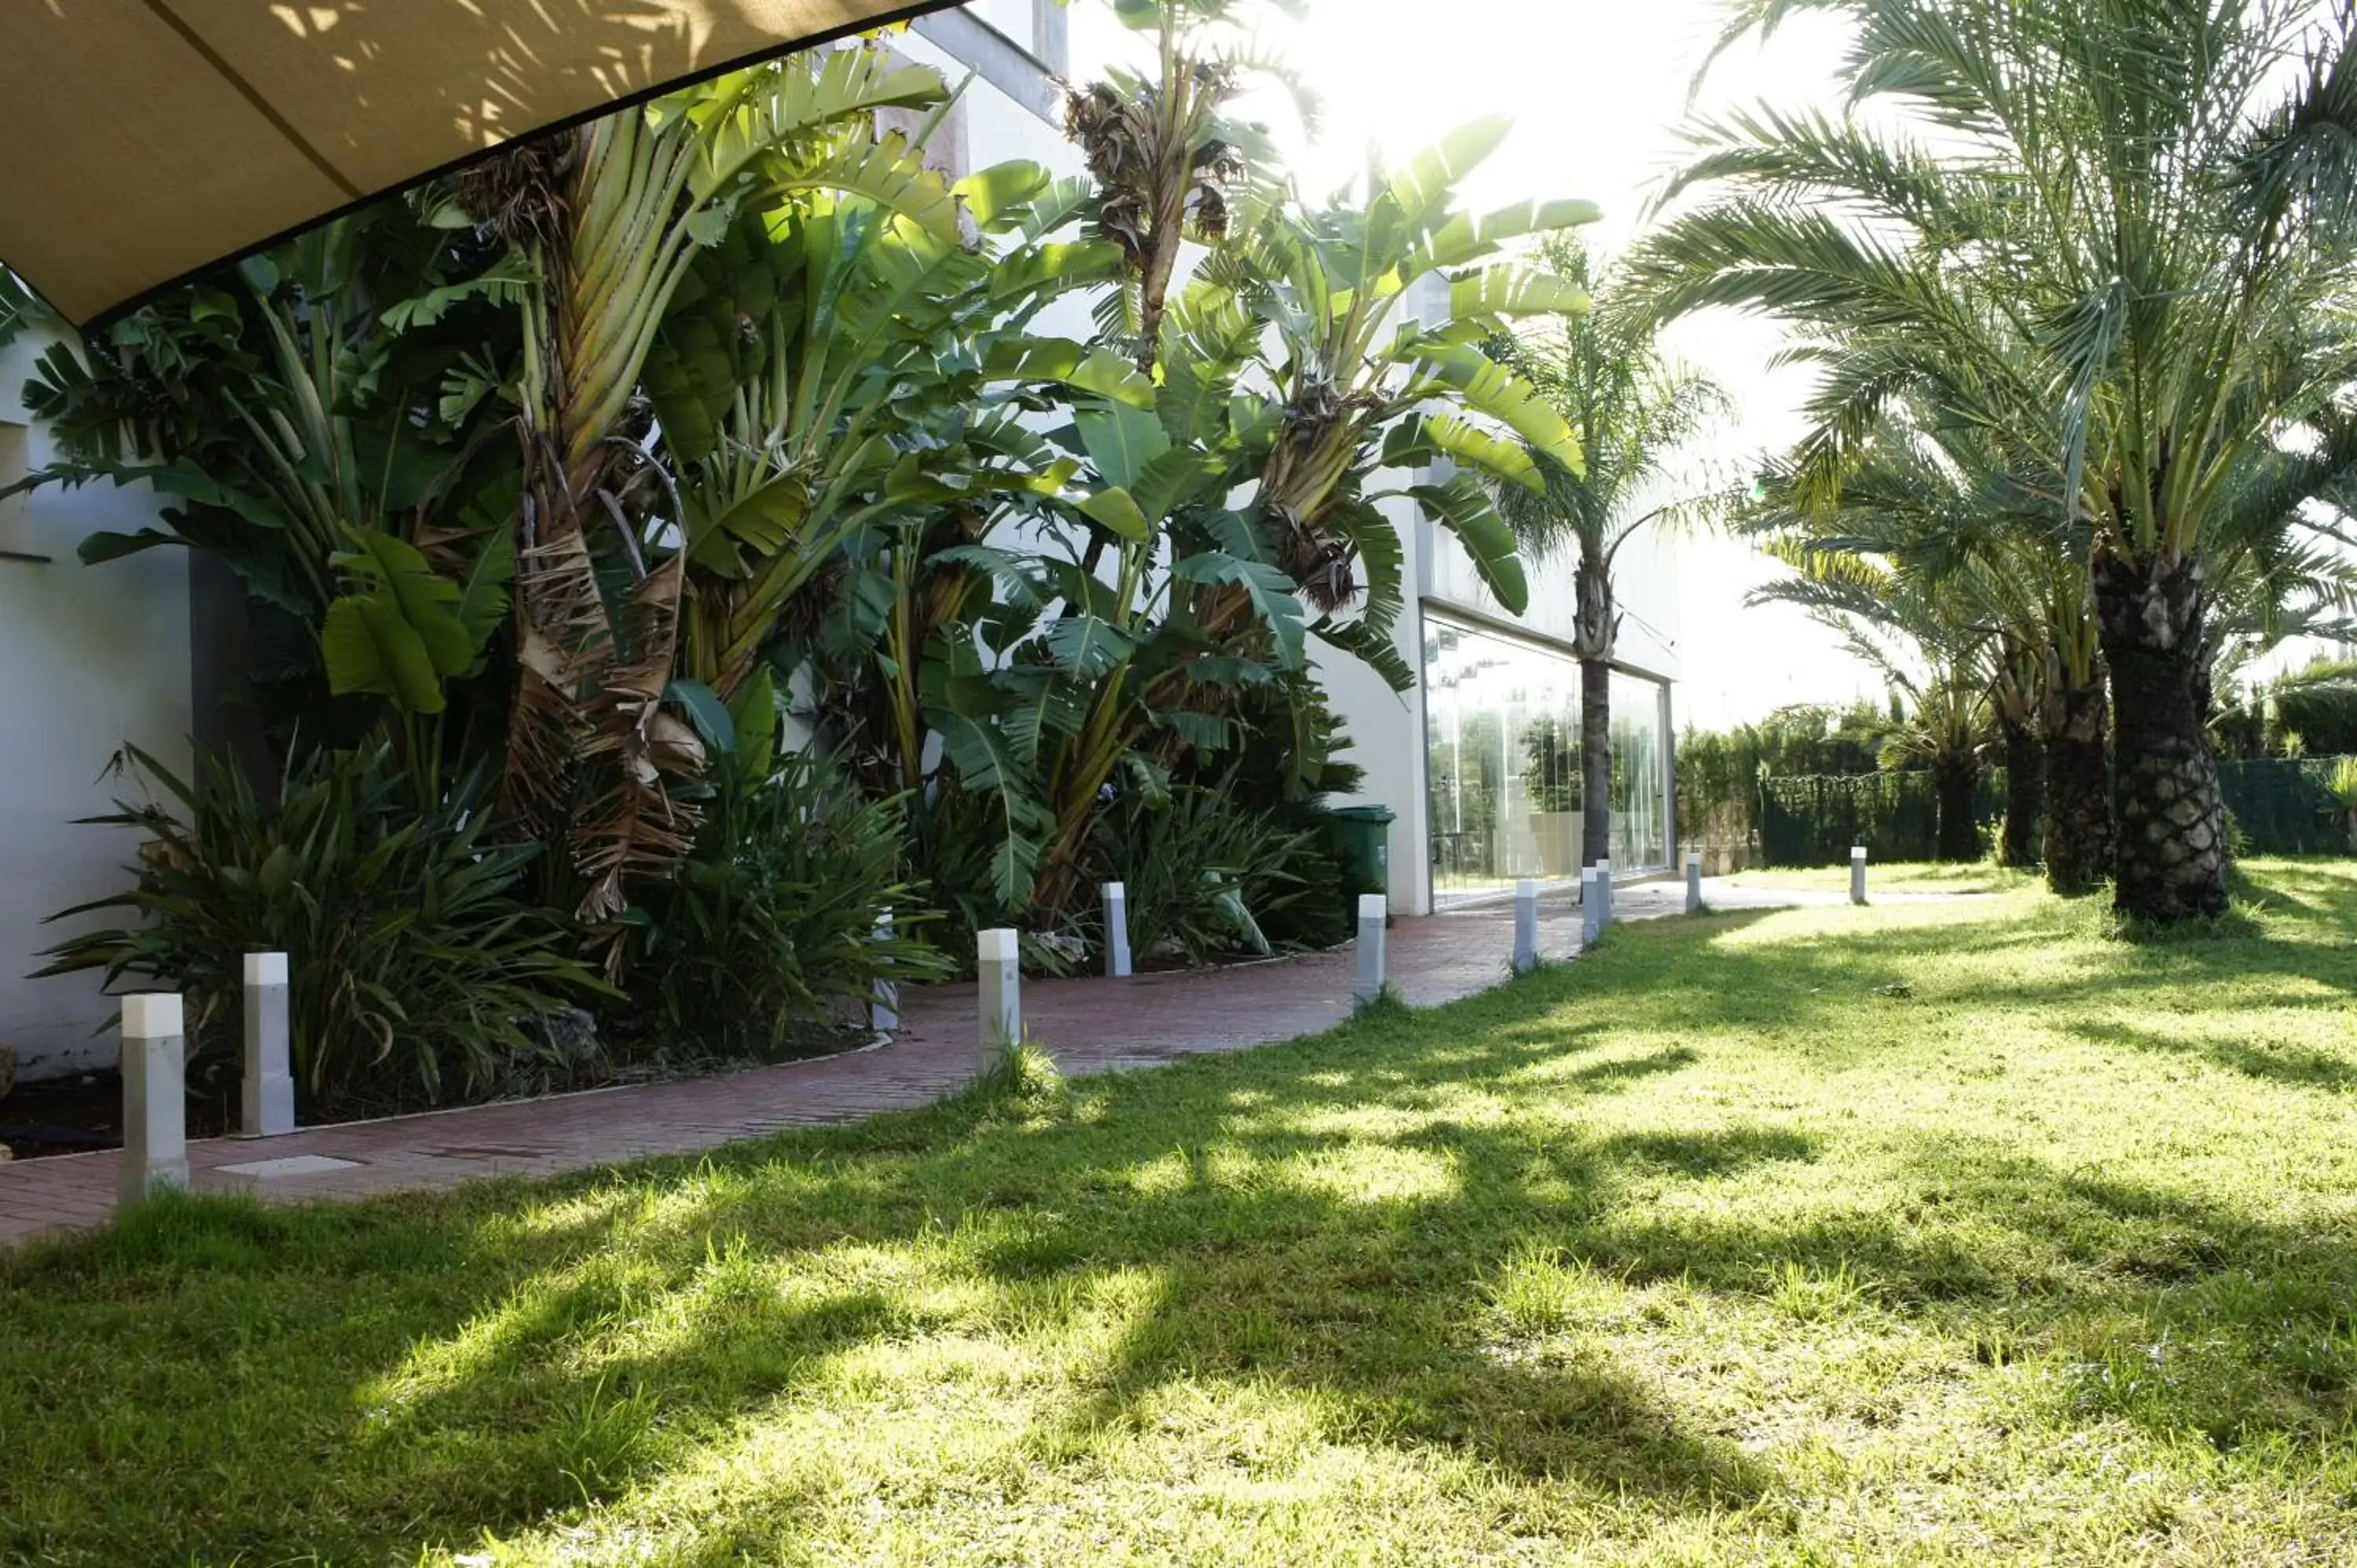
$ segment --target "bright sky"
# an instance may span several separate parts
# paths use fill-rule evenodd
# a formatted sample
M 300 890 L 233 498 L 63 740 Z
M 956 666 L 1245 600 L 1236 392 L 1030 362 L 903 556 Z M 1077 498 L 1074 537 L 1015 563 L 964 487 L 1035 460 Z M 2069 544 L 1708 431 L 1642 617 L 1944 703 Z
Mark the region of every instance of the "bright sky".
M 1308 194 L 1333 190 L 1363 167 L 1370 145 L 1404 157 L 1475 117 L 1504 112 L 1516 121 L 1512 137 L 1467 188 L 1470 204 L 1485 208 L 1528 197 L 1585 196 L 1605 208 L 1605 221 L 1590 233 L 1613 252 L 1630 242 L 1654 182 L 1677 161 L 1690 81 L 1718 27 L 1719 0 L 1313 0 L 1309 21 L 1271 38 L 1323 99 L 1324 123 L 1315 145 L 1296 145 L 1294 160 Z M 1733 541 L 1706 538 L 1684 544 L 1680 723 L 1716 728 L 1791 703 L 1880 694 L 1881 682 L 1802 615 L 1781 607 L 1744 607 L 1744 595 L 1778 568 Z M 1679 325 L 1668 338 L 1674 351 L 1715 373 L 1738 399 L 1741 416 L 1722 445 L 1734 458 L 1789 440 L 1803 379 L 1765 369 L 1779 339 L 1773 328 L 1723 314 Z M 1758 101 L 1800 105 L 1830 98 L 1824 68 L 1834 35 L 1794 25 L 1766 52 L 1747 43 L 1718 62 L 1700 108 Z M 1103 15 L 1092 5 L 1076 11 L 1075 46 L 1082 70 L 1105 47 Z

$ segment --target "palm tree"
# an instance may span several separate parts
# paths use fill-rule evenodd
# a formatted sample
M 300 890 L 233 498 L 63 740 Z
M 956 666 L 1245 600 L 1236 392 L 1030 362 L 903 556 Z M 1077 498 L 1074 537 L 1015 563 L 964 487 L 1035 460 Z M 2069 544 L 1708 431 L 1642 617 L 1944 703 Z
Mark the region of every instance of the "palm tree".
M 1541 331 L 1500 340 L 1493 353 L 1526 375 L 1575 433 L 1583 464 L 1577 471 L 1543 452 L 1532 452 L 1544 487 L 1497 486 L 1499 510 L 1534 561 L 1576 552 L 1574 649 L 1582 668 L 1580 769 L 1583 801 L 1581 865 L 1589 865 L 1611 858 L 1610 675 L 1622 619 L 1613 581 L 1621 547 L 1646 530 L 1713 513 L 1723 498 L 1714 492 L 1681 492 L 1676 465 L 1700 435 L 1728 411 L 1727 398 L 1714 380 L 1665 356 L 1655 343 L 1656 323 L 1649 312 L 1615 299 L 1611 284 L 1591 252 L 1577 238 L 1558 234 L 1540 248 L 1544 267 L 1556 280 L 1595 298 L 1592 309 Z
M 2085 537 L 2053 526 L 2053 479 L 1993 438 L 1993 434 L 1921 392 L 1887 410 L 1870 439 L 1853 450 L 1836 492 L 1827 496 L 1802 463 L 1770 462 L 1741 523 L 1798 575 L 1761 595 L 1855 618 L 1906 635 L 1934 659 L 1938 648 L 1978 669 L 2007 748 L 2008 797 L 2004 852 L 2008 865 L 2044 864 L 2050 886 L 2068 897 L 2091 891 L 2108 878 L 2111 822 L 2104 683 L 2089 596 Z
M 1756 111 L 1700 130 L 1704 151 L 1669 188 L 1712 193 L 1645 244 L 1637 269 L 1671 313 L 1719 304 L 1760 309 L 1845 338 L 1814 401 L 1806 459 L 1829 488 L 1889 402 L 1931 382 L 2061 478 L 2054 525 L 2088 530 L 2093 614 L 2113 693 L 2119 908 L 2163 920 L 2220 911 L 2227 899 L 2222 806 L 2205 734 L 2218 564 L 2261 510 L 2233 504 L 2236 478 L 2304 422 L 2327 416 L 2357 374 L 2357 349 L 2335 308 L 2351 277 L 2341 235 L 2357 211 L 2357 65 L 2347 47 L 2357 18 L 2277 0 L 1747 0 L 1728 39 L 1805 8 L 1842 12 L 1856 25 L 1843 67 L 1853 107 L 1840 116 Z M 1861 116 L 1869 101 L 1899 120 Z

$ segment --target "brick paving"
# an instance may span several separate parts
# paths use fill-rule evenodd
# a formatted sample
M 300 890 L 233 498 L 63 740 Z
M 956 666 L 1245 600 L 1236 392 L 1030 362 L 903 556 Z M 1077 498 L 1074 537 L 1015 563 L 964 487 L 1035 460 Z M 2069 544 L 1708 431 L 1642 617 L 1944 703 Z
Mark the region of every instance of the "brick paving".
M 931 1103 L 968 1083 L 977 1071 L 979 1024 L 973 985 L 930 987 L 904 997 L 902 1028 L 881 1048 L 821 1061 L 309 1130 L 270 1140 L 212 1139 L 188 1145 L 193 1186 L 202 1192 L 249 1192 L 271 1201 L 361 1197 L 392 1191 L 443 1189 L 492 1176 L 544 1176 L 647 1155 L 694 1153 L 794 1127 L 843 1122 Z M 1357 955 L 1350 950 L 1237 968 L 1111 980 L 1026 981 L 1027 1032 L 1071 1076 L 1150 1068 L 1189 1056 L 1244 1050 L 1324 1030 L 1350 1015 Z M 1501 902 L 1396 924 L 1387 939 L 1390 979 L 1409 1005 L 1436 1006 L 1487 989 L 1506 978 L 1512 950 L 1512 906 Z M 100 1228 L 113 1216 L 119 1155 L 112 1151 L 0 1164 L 0 1248 L 48 1233 Z M 1577 900 L 1558 893 L 1542 903 L 1542 950 L 1552 959 L 1575 957 L 1580 946 Z M 1717 909 L 1838 902 L 1841 895 L 1745 889 L 1714 880 L 1706 893 Z M 1621 917 L 1643 919 L 1683 910 L 1682 883 L 1623 886 L 1615 897 Z M 229 1167 L 292 1161 L 295 1167 L 244 1175 Z

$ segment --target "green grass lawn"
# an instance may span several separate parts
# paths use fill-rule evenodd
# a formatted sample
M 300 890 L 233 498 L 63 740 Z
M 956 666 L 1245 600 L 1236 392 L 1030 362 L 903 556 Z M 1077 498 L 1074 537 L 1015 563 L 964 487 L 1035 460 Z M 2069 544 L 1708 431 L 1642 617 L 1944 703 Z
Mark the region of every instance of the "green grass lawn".
M 2357 868 L 2278 862 L 2253 868 L 2265 897 L 2222 939 L 2136 945 L 2105 938 L 2102 911 L 2022 890 L 1968 904 L 1823 908 L 1624 926 L 1590 957 L 1437 1014 L 1383 1010 L 1321 1039 L 1066 1088 L 1038 1079 L 929 1113 L 563 1183 L 285 1214 L 210 1202 L 164 1207 L 108 1236 L 0 1261 L 0 1561 L 91 1563 L 1337 1563 L 2349 1562 L 2357 1559 Z
M 1918 863 L 1869 864 L 1869 892 L 1900 890 L 1927 893 L 1983 894 L 2028 889 L 2040 884 L 2039 874 L 1997 865 L 1993 862 L 1967 863 Z M 1851 878 L 1846 864 L 1836 867 L 1787 868 L 1755 868 L 1736 874 L 1731 880 L 1738 886 L 1757 888 L 1789 887 L 1846 891 Z

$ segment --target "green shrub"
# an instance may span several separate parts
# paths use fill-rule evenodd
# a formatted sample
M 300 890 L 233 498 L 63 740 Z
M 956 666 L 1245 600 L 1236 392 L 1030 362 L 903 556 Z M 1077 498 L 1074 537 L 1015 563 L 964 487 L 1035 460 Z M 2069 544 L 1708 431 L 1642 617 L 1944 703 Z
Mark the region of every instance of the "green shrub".
M 1340 868 L 1324 845 L 1324 835 L 1305 812 L 1255 811 L 1240 806 L 1230 790 L 1182 786 L 1160 810 L 1142 809 L 1105 850 L 1114 877 L 1126 885 L 1134 941 L 1143 956 L 1152 944 L 1167 941 L 1189 962 L 1201 963 L 1226 953 L 1294 950 L 1334 945 L 1348 937 Z
M 200 757 L 196 789 L 143 753 L 128 750 L 118 765 L 164 793 L 91 822 L 145 833 L 132 889 L 51 918 L 119 909 L 137 923 L 73 937 L 41 956 L 53 960 L 41 975 L 100 970 L 111 989 L 129 976 L 184 995 L 191 1040 L 200 1054 L 234 1053 L 245 952 L 283 951 L 289 955 L 294 1071 L 308 1107 L 492 1093 L 582 1065 L 540 1018 L 603 988 L 567 950 L 575 936 L 559 916 L 517 899 L 513 890 L 537 849 L 490 843 L 487 791 L 471 777 L 424 811 L 405 803 L 405 779 L 384 749 L 311 752 L 287 766 L 273 805 L 229 757 Z
M 2335 816 L 2348 830 L 2352 849 L 2357 849 L 2357 757 L 2344 757 L 2339 760 L 2327 779 L 2325 786 Z
M 930 918 L 902 872 L 903 821 L 897 800 L 867 800 L 813 757 L 781 758 L 757 784 L 725 779 L 693 854 L 671 885 L 651 893 L 640 914 L 645 938 L 630 971 L 630 989 L 658 1048 L 666 1054 L 772 1058 L 834 1034 L 829 1019 L 866 1003 L 878 981 L 920 982 L 944 977 L 951 967 L 922 940 Z M 890 936 L 879 937 L 877 927 L 887 910 L 895 918 Z

